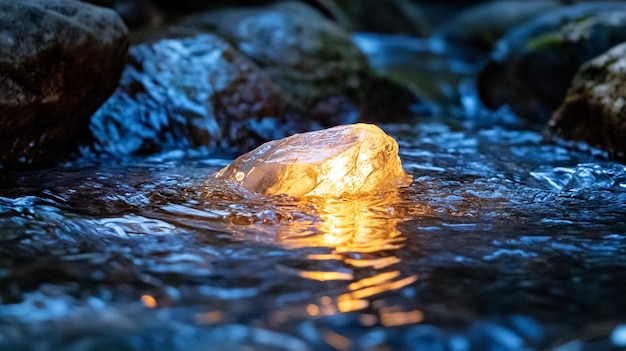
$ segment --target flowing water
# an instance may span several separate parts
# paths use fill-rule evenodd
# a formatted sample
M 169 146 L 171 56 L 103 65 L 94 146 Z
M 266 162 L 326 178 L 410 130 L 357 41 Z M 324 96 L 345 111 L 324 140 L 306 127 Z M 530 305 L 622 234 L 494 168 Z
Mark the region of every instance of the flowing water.
M 409 187 L 362 197 L 299 200 L 257 195 L 209 177 L 232 160 L 203 157 L 185 157 L 181 151 L 117 163 L 71 165 L 39 171 L 0 172 L 0 350 L 356 350 L 615 350 L 626 347 L 626 165 L 605 160 L 602 154 L 591 149 L 576 151 L 544 142 L 540 132 L 517 125 L 506 111 L 488 112 L 472 106 L 473 96 L 461 94 L 461 108 L 403 124 L 381 126 L 398 140 L 404 167 L 415 179 Z

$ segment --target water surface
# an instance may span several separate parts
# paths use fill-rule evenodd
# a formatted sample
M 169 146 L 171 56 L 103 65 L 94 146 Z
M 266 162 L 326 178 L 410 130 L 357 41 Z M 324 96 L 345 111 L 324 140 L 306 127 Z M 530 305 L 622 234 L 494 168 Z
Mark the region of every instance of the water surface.
M 116 163 L 82 163 L 40 171 L 0 172 L 0 350 L 206 350 L 243 349 L 274 350 L 618 350 L 626 345 L 626 166 L 606 160 L 601 153 L 590 149 L 576 151 L 544 142 L 540 130 L 519 125 L 506 111 L 488 112 L 477 107 L 471 92 L 460 96 L 460 109 L 443 109 L 435 116 L 381 127 L 398 140 L 403 164 L 415 181 L 408 187 L 361 197 L 298 200 L 284 196 L 266 197 L 209 178 L 231 159 L 185 156 L 180 151 Z

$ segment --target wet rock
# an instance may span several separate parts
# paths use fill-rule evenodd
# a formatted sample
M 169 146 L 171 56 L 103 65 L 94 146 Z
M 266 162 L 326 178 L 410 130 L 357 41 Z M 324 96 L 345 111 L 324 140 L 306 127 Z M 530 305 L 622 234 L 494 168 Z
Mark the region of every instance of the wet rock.
M 606 150 L 617 159 L 626 160 L 626 44 L 620 44 L 603 54 L 591 60 L 582 66 L 576 75 L 564 101 L 554 114 L 548 125 L 548 133 L 554 137 L 570 140 L 582 140 L 593 146 Z
M 518 1 L 508 0 L 500 0 L 472 6 L 450 19 L 434 30 L 432 37 L 456 44 L 472 47 L 487 52 L 491 50 L 496 41 L 511 29 L 546 11 L 554 9 L 561 5 L 559 1 L 553 0 Z
M 225 38 L 256 63 L 282 88 L 292 96 L 296 105 L 304 111 L 318 111 L 315 106 L 323 104 L 322 115 L 312 117 L 321 121 L 328 120 L 328 116 L 338 116 L 337 120 L 332 117 L 329 125 L 345 122 L 345 117 L 350 115 L 370 119 L 373 113 L 380 113 L 376 109 L 372 109 L 368 102 L 374 100 L 381 90 L 367 82 L 378 78 L 373 76 L 365 56 L 354 44 L 348 32 L 312 8 L 302 3 L 286 2 L 267 7 L 238 9 L 209 12 L 183 21 L 178 26 L 213 32 Z M 386 118 L 402 118 L 410 115 L 409 105 L 418 99 L 412 94 L 398 94 L 395 101 L 386 101 L 386 105 L 394 108 Z M 346 110 L 346 101 L 352 103 L 356 109 L 351 113 Z M 397 90 L 408 91 L 398 85 Z M 400 101 L 408 95 L 411 99 Z
M 127 31 L 121 19 L 112 11 L 81 2 L 65 0 L 1 0 L 0 5 L 0 114 L 0 165 L 10 166 L 54 163 L 62 158 L 64 154 L 74 148 L 76 135 L 87 127 L 90 116 L 114 90 L 120 75 L 127 50 Z
M 295 135 L 279 140 L 271 141 L 240 157 L 215 175 L 216 179 L 227 179 L 238 183 L 248 190 L 269 195 L 287 194 L 292 196 L 331 195 L 366 193 L 393 188 L 410 183 L 411 177 L 404 173 L 398 154 L 398 146 L 394 139 L 387 135 L 377 126 L 369 124 L 356 124 L 335 127 L 323 130 Z
M 119 156 L 177 149 L 204 148 L 214 151 L 241 152 L 249 150 L 263 141 L 283 137 L 288 133 L 312 128 L 311 124 L 300 125 L 297 117 L 289 117 L 286 110 L 289 103 L 288 97 L 252 62 L 222 39 L 210 34 L 178 33 L 179 37 L 164 38 L 132 46 L 129 51 L 129 61 L 123 72 L 119 88 L 93 116 L 90 128 L 96 140 L 92 148 L 97 152 Z
M 511 31 L 496 44 L 489 63 L 478 78 L 478 87 L 481 99 L 488 108 L 495 108 L 508 104 L 517 115 L 528 121 L 542 123 L 548 120 L 553 112 L 562 101 L 576 71 L 581 64 L 626 39 L 626 2 L 587 2 L 564 7 L 541 16 Z

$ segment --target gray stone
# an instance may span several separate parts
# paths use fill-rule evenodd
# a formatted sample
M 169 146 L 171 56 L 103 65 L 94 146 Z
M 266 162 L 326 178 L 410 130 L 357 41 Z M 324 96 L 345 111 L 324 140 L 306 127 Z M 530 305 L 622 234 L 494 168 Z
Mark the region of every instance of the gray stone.
M 114 90 L 120 76 L 128 46 L 126 28 L 116 12 L 73 0 L 0 0 L 0 87 L 0 165 L 13 166 L 32 164 L 49 164 L 59 160 L 76 145 L 75 137 L 88 126 L 90 116 Z

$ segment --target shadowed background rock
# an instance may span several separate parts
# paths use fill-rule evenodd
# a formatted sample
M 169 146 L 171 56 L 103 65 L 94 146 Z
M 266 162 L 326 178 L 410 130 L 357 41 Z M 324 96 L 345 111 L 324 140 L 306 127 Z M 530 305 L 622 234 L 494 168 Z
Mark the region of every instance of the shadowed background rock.
M 126 27 L 117 14 L 110 10 L 75 1 L 61 0 L 0 0 L 0 107 L 0 165 L 10 166 L 57 162 L 76 145 L 76 135 L 88 126 L 90 116 L 115 88 L 121 72 L 128 46 Z
M 269 142 L 238 158 L 230 165 L 218 172 L 215 177 L 234 181 L 251 191 L 269 195 L 287 194 L 293 196 L 338 196 L 344 194 L 367 193 L 394 188 L 410 184 L 412 178 L 403 171 L 398 153 L 398 146 L 394 139 L 387 135 L 378 126 L 367 124 L 355 124 L 335 127 L 324 130 L 293 135 L 284 139 Z
M 612 156 L 622 161 L 626 160 L 626 44 L 620 44 L 603 54 L 584 64 L 577 73 L 564 101 L 554 114 L 548 125 L 548 132 L 552 136 L 569 140 L 581 140 L 607 151 Z
M 580 65 L 616 45 L 626 39 L 626 4 L 622 1 L 607 1 L 605 2 L 585 2 L 563 7 L 546 13 L 512 30 L 495 44 L 490 61 L 478 78 L 478 87 L 481 99 L 487 107 L 495 109 L 503 105 L 509 105 L 518 116 L 525 120 L 536 123 L 545 123 L 562 101 L 574 75 Z

